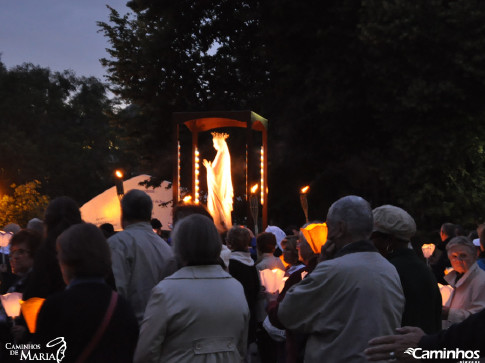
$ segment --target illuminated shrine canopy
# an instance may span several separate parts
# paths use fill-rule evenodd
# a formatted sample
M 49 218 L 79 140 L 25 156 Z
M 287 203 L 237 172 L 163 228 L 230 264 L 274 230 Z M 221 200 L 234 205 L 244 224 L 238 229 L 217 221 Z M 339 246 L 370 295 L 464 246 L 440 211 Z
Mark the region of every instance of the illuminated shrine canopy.
M 206 112 L 174 112 L 172 118 L 177 130 L 180 125 L 184 125 L 193 133 L 198 133 L 212 130 L 218 128 L 229 128 L 233 127 L 240 128 L 249 128 L 256 131 L 266 133 L 268 128 L 268 120 L 252 111 L 210 111 Z M 177 140 L 178 138 L 178 131 L 177 133 Z
M 208 111 L 206 112 L 177 112 L 173 114 L 175 147 L 174 151 L 177 156 L 177 162 L 174 166 L 173 181 L 173 198 L 175 206 L 181 200 L 180 187 L 180 169 L 188 166 L 181 165 L 181 153 L 184 148 L 180 143 L 179 134 L 181 126 L 187 128 L 192 134 L 192 185 L 191 190 L 194 202 L 198 203 L 199 183 L 199 160 L 198 135 L 199 133 L 221 128 L 226 130 L 232 128 L 240 128 L 246 129 L 245 133 L 246 137 L 246 148 L 251 149 L 256 141 L 254 136 L 252 136 L 252 131 L 261 132 L 261 157 L 256 157 L 246 151 L 245 160 L 245 172 L 246 178 L 245 193 L 247 198 L 251 193 L 250 189 L 255 180 L 248 180 L 250 175 L 254 174 L 256 170 L 260 175 L 259 181 L 260 185 L 260 203 L 262 207 L 262 223 L 263 229 L 267 224 L 267 138 L 268 120 L 252 111 Z M 248 206 L 247 216 L 249 221 L 251 219 Z

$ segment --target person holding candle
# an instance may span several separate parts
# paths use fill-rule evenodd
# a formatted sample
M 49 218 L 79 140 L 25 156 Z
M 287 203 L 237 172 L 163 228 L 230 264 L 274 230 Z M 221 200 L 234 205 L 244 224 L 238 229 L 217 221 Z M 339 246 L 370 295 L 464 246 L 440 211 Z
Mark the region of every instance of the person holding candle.
M 297 247 L 298 241 L 298 236 L 290 235 L 292 236 L 287 236 L 281 241 L 281 245 L 283 250 L 283 257 L 284 261 L 287 265 L 285 269 L 285 277 L 289 277 L 293 273 L 305 267 L 305 265 L 300 261 L 299 256 L 299 251 Z
M 280 303 L 278 310 L 278 318 L 285 328 L 309 335 L 305 350 L 305 362 L 311 363 L 328 362 L 367 362 L 363 352 L 370 338 L 393 333 L 400 325 L 404 304 L 404 297 L 400 280 L 397 271 L 387 260 L 382 257 L 369 239 L 373 228 L 373 215 L 369 203 L 360 197 L 351 195 L 341 198 L 331 205 L 327 215 L 328 239 L 321 252 L 323 261 L 318 264 L 311 274 L 290 289 Z
M 10 249 L 10 261 L 13 273 L 16 278 L 11 286 L 8 286 L 7 293 L 11 293 L 15 292 L 22 293 L 25 287 L 31 273 L 34 261 L 34 256 L 42 241 L 41 235 L 34 231 L 24 229 L 13 235 L 9 243 Z M 26 341 L 29 336 L 25 322 L 22 316 L 16 318 L 15 325 L 11 326 L 7 323 L 7 319 L 5 312 L 0 304 L 0 341 L 5 342 L 14 342 L 21 343 Z M 3 356 L 7 353 L 3 351 L 4 346 L 0 346 L 0 361 L 7 361 L 7 356 Z
M 280 269 L 284 271 L 285 267 L 283 263 L 280 258 L 273 256 L 277 245 L 277 240 L 275 234 L 268 232 L 262 232 L 257 236 L 256 240 L 258 255 L 258 261 L 255 267 L 260 271 L 267 269 Z
M 452 324 L 460 322 L 467 318 L 470 315 L 485 309 L 485 271 L 480 268 L 476 262 L 477 258 L 476 249 L 472 242 L 462 235 L 451 239 L 446 247 L 449 260 L 450 260 L 453 270 L 445 276 L 445 279 L 454 289 L 449 300 L 444 303 L 442 315 L 444 321 L 443 328 L 449 327 Z
M 24 229 L 13 235 L 10 241 L 10 262 L 12 271 L 16 278 L 14 282 L 7 290 L 7 292 L 23 292 L 33 267 L 35 255 L 42 242 L 41 235 L 34 231 L 26 229 Z
M 303 267 L 293 272 L 286 281 L 283 289 L 275 301 L 271 301 L 268 306 L 268 316 L 270 321 L 276 328 L 281 329 L 285 328 L 278 319 L 278 311 L 279 305 L 283 300 L 287 291 L 293 286 L 301 281 L 308 276 L 313 271 L 317 264 L 319 255 L 315 253 L 302 232 L 300 231 L 297 237 L 298 237 L 297 247 L 299 259 L 304 263 Z M 298 333 L 291 330 L 286 330 L 285 353 L 285 363 L 294 363 L 303 362 L 304 358 L 304 353 L 307 335 Z

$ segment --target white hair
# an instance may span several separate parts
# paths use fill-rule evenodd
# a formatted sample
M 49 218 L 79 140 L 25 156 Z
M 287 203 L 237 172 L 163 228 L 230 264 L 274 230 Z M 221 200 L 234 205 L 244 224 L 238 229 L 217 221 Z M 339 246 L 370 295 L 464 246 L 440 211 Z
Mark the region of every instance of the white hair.
M 352 195 L 341 198 L 333 203 L 329 209 L 327 216 L 327 223 L 333 223 L 344 222 L 346 227 L 346 232 L 351 238 L 356 240 L 361 239 L 368 239 L 372 233 L 373 225 L 373 218 L 372 209 L 369 203 L 364 199 L 358 196 Z

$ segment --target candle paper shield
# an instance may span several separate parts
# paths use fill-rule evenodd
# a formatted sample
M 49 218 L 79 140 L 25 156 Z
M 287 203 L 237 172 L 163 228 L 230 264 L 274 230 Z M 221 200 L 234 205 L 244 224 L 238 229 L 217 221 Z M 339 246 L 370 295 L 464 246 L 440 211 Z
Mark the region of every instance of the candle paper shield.
M 2 259 L 1 264 L 5 265 L 6 263 L 6 259 L 5 255 L 9 255 L 9 248 L 8 248 L 10 240 L 12 236 L 12 234 L 8 232 L 0 231 L 0 252 L 2 255 Z M 3 267 L 6 268 L 6 266 Z
M 7 232 L 1 231 L 0 232 L 0 247 L 7 247 L 9 244 L 11 237 L 12 239 L 12 234 Z
M 0 296 L 1 302 L 8 317 L 14 318 L 18 317 L 20 314 L 20 301 L 22 297 L 22 294 L 17 292 L 12 292 L 14 293 L 8 293 Z
M 422 248 L 422 250 L 424 257 L 428 259 L 432 255 L 434 251 L 436 246 L 433 244 L 423 244 L 421 248 Z
M 260 271 L 260 276 L 262 284 L 268 292 L 273 293 L 277 291 L 281 291 L 284 285 L 283 279 L 285 272 L 280 269 L 267 269 Z
M 45 300 L 44 298 L 39 298 L 35 297 L 29 299 L 25 301 L 20 301 L 20 305 L 23 316 L 27 324 L 30 333 L 35 333 L 36 329 L 37 316 Z
M 300 229 L 315 254 L 320 254 L 322 246 L 327 242 L 328 229 L 326 223 L 319 223 L 317 224 L 312 224 Z

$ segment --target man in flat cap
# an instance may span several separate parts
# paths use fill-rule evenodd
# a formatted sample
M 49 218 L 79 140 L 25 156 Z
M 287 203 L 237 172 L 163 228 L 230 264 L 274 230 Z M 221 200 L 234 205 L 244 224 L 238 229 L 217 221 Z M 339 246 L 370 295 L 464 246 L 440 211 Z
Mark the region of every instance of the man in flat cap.
M 373 210 L 374 226 L 371 238 L 380 253 L 394 265 L 399 275 L 406 300 L 402 321 L 402 326 L 415 326 L 419 327 L 429 334 L 434 333 L 441 330 L 441 295 L 434 274 L 409 246 L 410 240 L 416 231 L 416 225 L 414 219 L 404 210 L 398 207 L 390 205 L 383 205 Z

